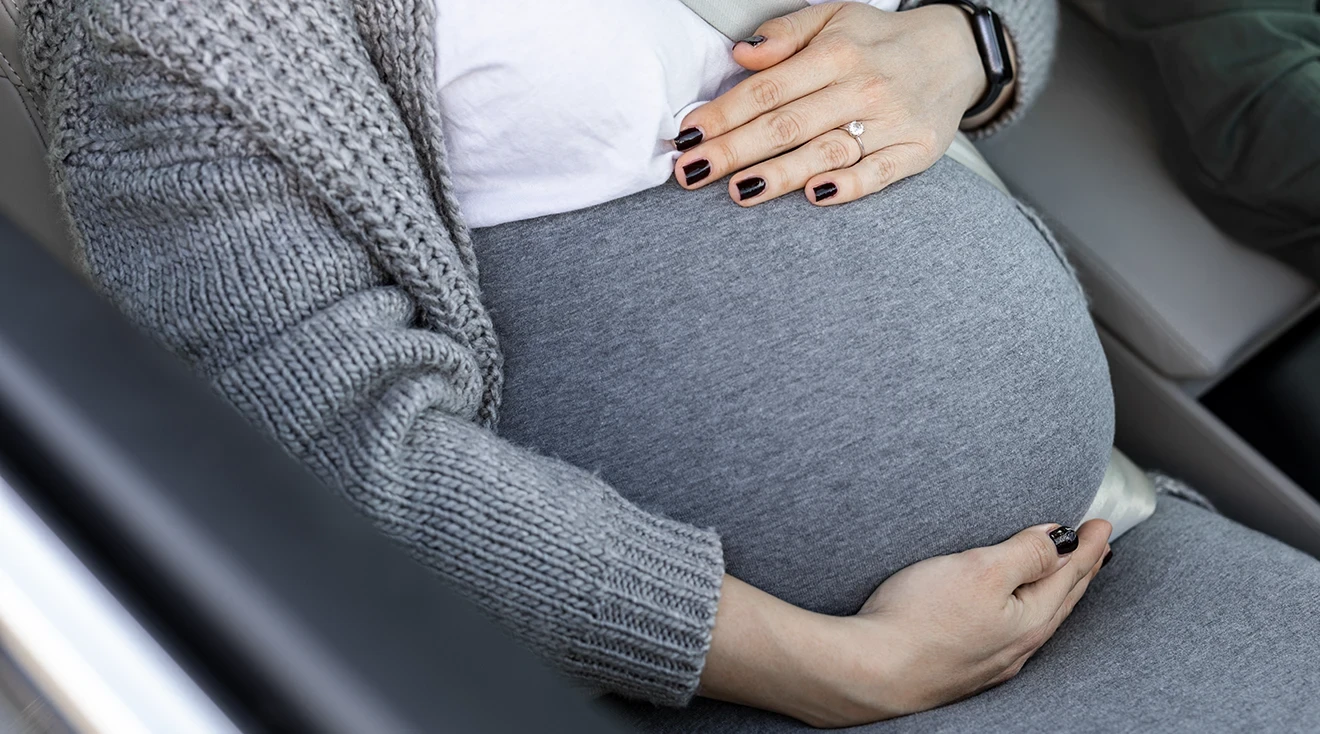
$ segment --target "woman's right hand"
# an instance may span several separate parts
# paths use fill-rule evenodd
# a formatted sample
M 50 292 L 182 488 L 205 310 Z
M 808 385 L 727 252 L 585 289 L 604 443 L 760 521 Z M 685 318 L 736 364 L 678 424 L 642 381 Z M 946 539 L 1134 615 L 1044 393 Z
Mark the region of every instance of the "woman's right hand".
M 702 683 L 701 695 L 786 713 L 814 726 L 833 727 L 861 724 L 921 711 L 962 699 L 1010 679 L 1051 636 L 1076 605 L 1108 553 L 1109 522 L 1093 520 L 1080 527 L 1076 549 L 1062 554 L 1049 536 L 1055 525 L 1034 526 L 997 545 L 925 560 L 903 569 L 882 583 L 856 616 L 830 617 L 801 610 L 727 576 Z

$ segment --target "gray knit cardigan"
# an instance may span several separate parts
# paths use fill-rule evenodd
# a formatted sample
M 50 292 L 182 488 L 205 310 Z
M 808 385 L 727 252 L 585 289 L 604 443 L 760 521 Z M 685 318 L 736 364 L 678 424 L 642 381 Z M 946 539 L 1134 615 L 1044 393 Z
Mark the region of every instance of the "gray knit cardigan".
M 89 275 L 123 311 L 183 359 L 250 420 L 343 494 L 385 532 L 559 669 L 591 687 L 678 706 L 694 695 L 711 637 L 724 566 L 717 534 L 658 516 L 632 505 L 590 473 L 502 441 L 494 432 L 502 378 L 501 353 L 478 287 L 477 262 L 449 181 L 434 89 L 433 0 L 32 0 L 23 18 L 25 54 L 49 127 L 53 173 Z M 1002 14 L 1020 53 L 1020 100 L 996 126 L 1014 118 L 1039 89 L 1051 55 L 1056 9 L 1053 0 L 988 0 Z

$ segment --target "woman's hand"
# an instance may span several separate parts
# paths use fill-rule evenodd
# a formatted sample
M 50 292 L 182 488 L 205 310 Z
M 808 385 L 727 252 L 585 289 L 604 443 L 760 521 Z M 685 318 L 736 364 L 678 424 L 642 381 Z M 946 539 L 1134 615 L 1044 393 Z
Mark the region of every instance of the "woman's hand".
M 997 545 L 921 561 L 893 575 L 878 588 L 856 616 L 840 618 L 813 614 L 783 602 L 727 576 L 702 682 L 702 695 L 781 712 L 815 726 L 835 727 L 866 723 L 930 709 L 974 694 L 1010 679 L 1051 636 L 1072 610 L 1107 557 L 1110 524 L 1094 519 L 1078 529 L 1075 550 L 1051 540 L 1052 524 L 1030 528 Z
M 986 80 L 967 13 L 958 7 L 942 4 L 891 14 L 862 3 L 844 2 L 816 5 L 763 24 L 752 38 L 735 44 L 734 60 L 757 73 L 686 117 L 676 144 L 686 152 L 676 160 L 675 175 L 682 186 L 695 189 L 730 174 L 729 195 L 744 206 L 752 206 L 804 187 L 811 202 L 828 206 L 851 201 L 927 169 L 948 149 L 966 111 L 986 93 Z M 865 158 L 856 140 L 839 128 L 855 120 L 864 123 Z M 1012 91 L 1001 94 L 1001 104 L 981 116 L 988 120 Z

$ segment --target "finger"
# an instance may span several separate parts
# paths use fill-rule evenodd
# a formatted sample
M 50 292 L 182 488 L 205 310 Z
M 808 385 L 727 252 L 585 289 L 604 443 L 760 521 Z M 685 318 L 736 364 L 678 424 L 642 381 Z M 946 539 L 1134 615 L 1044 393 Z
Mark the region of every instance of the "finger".
M 809 179 L 821 172 L 849 167 L 860 159 L 861 151 L 856 141 L 848 134 L 839 130 L 832 130 L 787 153 L 742 171 L 731 178 L 729 186 L 730 196 L 742 206 L 753 206 L 790 192 L 801 190 Z M 753 191 L 755 181 L 763 181 L 762 188 L 752 195 L 744 198 L 744 192 Z
M 763 115 L 825 88 L 837 79 L 839 73 L 827 59 L 819 58 L 820 54 L 807 52 L 789 59 L 780 65 L 747 78 L 725 93 L 689 113 L 680 124 L 681 133 L 674 145 L 685 152 L 701 142 L 708 142 L 739 128 Z
M 1077 531 L 1078 541 L 1076 550 L 1072 552 L 1066 565 L 1057 572 L 1018 589 L 1014 594 L 1027 605 L 1028 619 L 1034 624 L 1042 624 L 1051 619 L 1064 603 L 1074 588 L 1088 578 L 1101 561 L 1108 546 L 1108 540 L 1112 527 L 1106 520 L 1096 519 L 1083 524 Z
M 733 59 L 748 70 L 759 71 L 778 64 L 806 48 L 842 7 L 836 3 L 827 3 L 808 7 L 784 16 L 774 18 L 760 25 L 751 37 L 736 42 L 733 49 Z
M 993 577 L 1004 591 L 1011 592 L 1023 585 L 1049 576 L 1064 566 L 1068 559 L 1067 553 L 1061 553 L 1050 537 L 1050 533 L 1061 526 L 1057 524 L 1043 524 L 1027 528 L 998 544 L 968 551 L 981 557 L 987 575 Z
M 1069 591 L 1060 607 L 1056 610 L 1046 627 L 1047 637 L 1052 635 L 1072 612 L 1085 594 L 1091 583 L 1104 565 L 1104 557 L 1108 552 L 1108 546 L 1106 546 L 1101 558 L 1079 582 Z
M 938 157 L 930 158 L 928 146 L 916 143 L 899 143 L 884 148 L 868 155 L 850 168 L 822 173 L 811 178 L 805 186 L 809 200 L 816 204 L 829 206 L 850 202 L 883 189 L 896 181 L 918 174 L 930 167 Z
M 851 120 L 840 118 L 849 106 L 850 93 L 842 88 L 830 87 L 766 113 L 728 133 L 704 142 L 680 156 L 675 163 L 676 177 L 686 188 L 694 189 L 795 148 Z M 703 161 L 708 164 L 708 171 L 694 181 L 686 172 Z

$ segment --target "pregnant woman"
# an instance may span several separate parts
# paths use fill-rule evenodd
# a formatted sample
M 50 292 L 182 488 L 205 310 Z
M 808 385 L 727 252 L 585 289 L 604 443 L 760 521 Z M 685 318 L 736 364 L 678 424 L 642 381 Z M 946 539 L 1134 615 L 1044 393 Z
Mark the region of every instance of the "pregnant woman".
M 677 0 L 464 3 L 457 0 L 218 0 L 33 0 L 24 17 L 26 60 L 44 104 L 56 177 L 90 275 L 120 307 L 415 555 L 567 674 L 601 691 L 639 727 L 657 731 L 794 731 L 810 725 L 869 725 L 868 731 L 1000 729 L 1311 728 L 1320 723 L 1317 623 L 1320 563 L 1168 493 L 1152 518 L 1116 542 L 1108 565 L 1105 521 L 1067 530 L 1091 504 L 1110 453 L 1112 413 L 1105 363 L 1076 282 L 1040 221 L 969 170 L 940 157 L 960 123 L 986 134 L 1012 121 L 1040 88 L 1052 45 L 1053 2 L 996 0 L 1019 66 L 1015 86 L 999 91 L 986 79 L 963 8 L 826 3 L 767 23 L 736 47 Z

